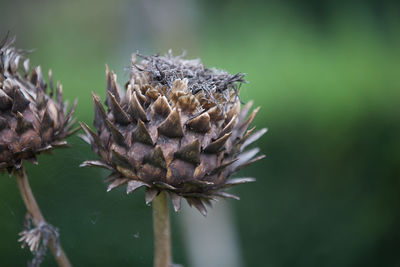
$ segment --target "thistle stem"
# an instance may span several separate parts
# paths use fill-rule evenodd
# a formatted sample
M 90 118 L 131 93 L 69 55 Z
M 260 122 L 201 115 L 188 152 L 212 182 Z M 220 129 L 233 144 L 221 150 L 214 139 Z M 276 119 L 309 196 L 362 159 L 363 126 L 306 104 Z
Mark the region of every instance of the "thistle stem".
M 17 184 L 23 200 L 28 211 L 31 216 L 36 227 L 39 227 L 40 223 L 46 223 L 46 222 L 41 212 L 32 192 L 25 169 L 22 167 L 21 169 L 15 172 L 16 180 Z M 59 267 L 70 267 L 72 266 L 67 257 L 60 244 L 57 247 L 55 240 L 51 239 L 49 242 L 49 247 Z
M 153 208 L 153 218 L 154 240 L 154 267 L 171 267 L 171 236 L 170 231 L 169 210 L 166 192 L 162 191 L 152 202 Z

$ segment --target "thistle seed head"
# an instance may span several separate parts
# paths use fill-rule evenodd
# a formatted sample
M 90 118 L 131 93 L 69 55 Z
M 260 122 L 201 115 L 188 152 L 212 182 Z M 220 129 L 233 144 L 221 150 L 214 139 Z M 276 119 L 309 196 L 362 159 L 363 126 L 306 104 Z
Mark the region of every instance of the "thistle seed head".
M 100 156 L 100 160 L 86 161 L 80 166 L 92 166 L 105 168 L 112 171 L 106 181 L 110 183 L 107 191 L 119 186 L 125 185 L 128 194 L 142 187 L 146 187 L 146 204 L 150 203 L 161 190 L 169 192 L 175 211 L 179 210 L 182 196 L 191 205 L 195 206 L 202 214 L 206 214 L 205 204 L 210 205 L 212 200 L 218 197 L 239 199 L 238 197 L 225 192 L 223 190 L 234 185 L 254 181 L 254 178 L 243 178 L 229 179 L 232 174 L 243 167 L 264 157 L 257 155 L 259 148 L 243 151 L 246 147 L 264 134 L 266 128 L 254 133 L 254 128 L 248 129 L 258 111 L 258 107 L 248 116 L 252 102 L 242 107 L 238 95 L 240 84 L 245 82 L 243 74 L 232 75 L 224 71 L 205 68 L 199 60 L 188 60 L 181 56 L 175 57 L 170 53 L 164 56 L 145 56 L 137 54 L 133 56 L 130 71 L 130 78 L 123 89 L 118 85 L 116 75 L 106 67 L 107 84 L 106 103 L 107 111 L 103 106 L 99 97 L 93 94 L 95 113 L 94 125 L 97 131 L 92 131 L 86 124 L 80 123 L 86 134 L 81 137 L 92 146 L 93 151 Z M 141 62 L 137 62 L 137 57 L 143 58 Z
M 72 129 L 74 122 L 72 117 L 76 106 L 76 101 L 67 113 L 67 103 L 64 103 L 62 95 L 62 85 L 58 83 L 55 89 L 52 80 L 52 74 L 49 70 L 49 78 L 50 82 L 48 86 L 43 77 L 40 66 L 37 67 L 30 71 L 29 64 L 29 59 L 24 58 L 27 52 L 22 50 L 17 49 L 12 46 L 16 39 L 7 36 L 0 43 L 0 172 L 6 170 L 10 173 L 15 169 L 19 169 L 25 160 L 37 163 L 36 156 L 42 152 L 48 151 L 55 147 L 62 147 L 67 145 L 65 138 L 74 133 Z M 22 62 L 23 67 L 20 66 Z

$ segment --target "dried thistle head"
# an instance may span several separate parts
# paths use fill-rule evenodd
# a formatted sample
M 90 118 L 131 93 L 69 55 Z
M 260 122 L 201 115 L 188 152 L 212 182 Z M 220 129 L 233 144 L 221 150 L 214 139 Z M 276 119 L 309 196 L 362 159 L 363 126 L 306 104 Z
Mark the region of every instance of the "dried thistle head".
M 145 56 L 139 55 L 133 56 L 129 80 L 125 85 L 125 91 L 118 85 L 115 74 L 106 69 L 107 82 L 106 111 L 101 103 L 99 97 L 93 94 L 95 109 L 94 125 L 98 132 L 92 131 L 86 124 L 80 123 L 86 134 L 81 137 L 92 146 L 93 151 L 99 155 L 102 160 L 86 161 L 80 166 L 93 166 L 105 168 L 112 172 L 106 181 L 110 183 L 108 190 L 127 184 L 127 194 L 141 187 L 146 187 L 146 203 L 150 203 L 161 190 L 169 192 L 175 211 L 179 210 L 182 196 L 190 205 L 194 205 L 202 214 L 206 214 L 205 204 L 210 204 L 210 200 L 220 197 L 239 198 L 222 190 L 234 185 L 254 181 L 254 178 L 245 178 L 229 179 L 232 174 L 243 167 L 264 157 L 255 155 L 260 151 L 256 148 L 244 152 L 245 148 L 265 133 L 266 128 L 254 133 L 254 128 L 247 130 L 258 111 L 258 107 L 248 116 L 252 103 L 241 107 L 238 92 L 240 83 L 245 82 L 242 74 L 232 75 L 224 71 L 205 68 L 199 60 L 186 60 L 181 56 L 175 57 L 170 53 L 164 56 Z M 136 56 L 141 57 L 142 61 L 137 63 Z
M 16 37 L 9 39 L 7 35 L 0 43 L 0 172 L 7 170 L 10 174 L 13 170 L 21 168 L 24 159 L 37 164 L 36 155 L 42 152 L 48 151 L 55 147 L 64 147 L 67 143 L 63 140 L 74 132 L 72 128 L 74 121 L 72 117 L 76 106 L 76 101 L 68 113 L 67 110 L 67 103 L 63 103 L 62 88 L 61 84 L 57 84 L 55 93 L 52 81 L 52 74 L 49 70 L 50 90 L 43 78 L 40 66 L 36 67 L 31 72 L 29 69 L 29 59 L 25 59 L 23 63 L 23 68 L 20 67 L 20 63 L 27 52 L 12 47 Z

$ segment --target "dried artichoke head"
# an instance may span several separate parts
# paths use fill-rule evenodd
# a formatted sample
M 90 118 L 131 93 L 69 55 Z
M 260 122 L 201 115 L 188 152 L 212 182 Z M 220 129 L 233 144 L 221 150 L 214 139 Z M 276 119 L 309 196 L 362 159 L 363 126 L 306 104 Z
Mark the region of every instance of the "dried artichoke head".
M 93 94 L 95 113 L 94 125 L 97 131 L 93 131 L 84 123 L 80 123 L 86 134 L 82 138 L 90 144 L 94 152 L 100 156 L 101 160 L 86 161 L 80 166 L 93 166 L 105 168 L 113 173 L 106 179 L 109 184 L 108 191 L 118 186 L 127 185 L 126 190 L 130 193 L 141 187 L 146 187 L 146 203 L 150 203 L 160 191 L 167 191 L 171 198 L 175 211 L 179 210 L 182 196 L 190 205 L 194 205 L 202 214 L 206 214 L 205 204 L 210 204 L 210 200 L 218 197 L 239 198 L 223 191 L 230 186 L 254 181 L 253 177 L 230 179 L 231 174 L 265 156 L 256 156 L 260 149 L 243 150 L 265 133 L 266 128 L 254 133 L 254 128 L 248 129 L 259 109 L 257 108 L 247 117 L 252 102 L 242 107 L 238 96 L 239 84 L 244 82 L 243 74 L 232 75 L 224 71 L 205 68 L 199 60 L 186 60 L 181 56 L 175 57 L 170 53 L 164 56 L 151 56 L 133 55 L 130 71 L 130 78 L 123 90 L 117 83 L 116 75 L 106 67 L 107 85 L 106 112 L 99 97 Z M 137 56 L 142 58 L 141 62 L 137 63 Z

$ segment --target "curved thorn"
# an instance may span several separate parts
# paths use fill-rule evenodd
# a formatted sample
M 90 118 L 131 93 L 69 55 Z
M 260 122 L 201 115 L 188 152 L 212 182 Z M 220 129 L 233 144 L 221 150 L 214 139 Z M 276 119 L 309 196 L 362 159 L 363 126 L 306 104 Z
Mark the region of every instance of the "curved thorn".
M 267 128 L 264 128 L 260 130 L 251 135 L 248 136 L 241 147 L 241 151 L 247 147 L 249 145 L 256 141 L 263 135 L 267 132 Z
M 210 120 L 210 115 L 206 112 L 194 118 L 187 122 L 187 124 L 186 124 L 189 129 L 194 131 L 197 132 L 204 133 L 208 131 L 211 127 Z
M 116 97 L 109 91 L 107 91 L 110 101 L 110 107 L 116 121 L 118 123 L 125 125 L 130 123 L 130 120 L 128 114 L 125 112 L 117 101 Z
M 175 212 L 178 212 L 181 208 L 181 201 L 182 197 L 177 194 L 173 192 L 170 191 L 168 192 L 172 202 L 174 209 Z
M 162 168 L 163 169 L 167 169 L 167 165 L 162 151 L 160 147 L 158 145 L 157 147 L 151 150 L 148 154 L 144 156 L 143 161 L 143 163 L 147 163 L 156 167 Z
M 103 106 L 100 101 L 100 99 L 97 95 L 96 96 L 92 90 L 92 96 L 94 103 L 95 114 L 94 119 L 94 125 L 99 131 L 102 125 L 105 125 L 105 121 L 107 118 L 107 116 Z
M 13 100 L 1 89 L 0 90 L 0 110 L 6 110 L 13 106 Z
M 174 153 L 174 157 L 194 164 L 199 164 L 200 162 L 200 143 L 198 139 L 197 139 L 190 144 L 189 144 L 183 147 L 176 152 Z
M 20 112 L 24 111 L 29 104 L 30 102 L 28 99 L 27 100 L 19 88 L 14 91 L 14 97 L 13 101 L 12 112 L 16 113 L 16 112 L 20 111 Z
M 237 120 L 237 115 L 234 115 L 227 125 L 224 127 L 221 133 L 221 135 L 225 134 L 232 131 L 232 130 L 236 124 Z
M 205 218 L 207 214 L 207 210 L 205 206 L 201 200 L 197 198 L 188 198 L 186 199 L 189 204 L 189 205 L 193 205 L 196 209 L 198 209 L 201 214 L 202 214 Z
M 150 134 L 147 129 L 144 122 L 143 121 L 139 119 L 137 127 L 133 133 L 132 137 L 135 142 L 137 141 L 145 144 L 152 145 L 153 145 L 153 141 Z
M 234 171 L 237 171 L 245 167 L 262 159 L 266 157 L 265 155 L 261 155 L 256 157 L 255 158 L 248 161 L 240 165 L 234 167 Z
M 254 102 L 252 101 L 254 100 L 250 100 L 245 106 L 243 106 L 239 114 L 239 123 L 242 123 L 245 119 L 246 118 L 248 113 Z
M 125 139 L 121 132 L 116 128 L 112 122 L 107 119 L 105 120 L 106 124 L 106 125 L 111 134 L 111 136 L 115 143 L 123 147 L 127 147 L 127 145 L 125 141 Z
M 150 186 L 148 184 L 141 181 L 135 180 L 130 180 L 127 185 L 127 188 L 126 193 L 129 194 L 134 191 L 135 191 L 141 187 L 145 186 L 148 187 Z
M 230 187 L 235 185 L 247 183 L 251 182 L 255 182 L 257 180 L 254 178 L 249 177 L 245 178 L 235 178 L 227 180 L 222 187 L 223 188 Z
M 237 159 L 239 160 L 235 163 L 234 167 L 235 169 L 237 165 L 238 166 L 252 159 L 260 150 L 259 148 L 253 148 L 238 155 Z
M 204 152 L 209 153 L 214 153 L 218 152 L 222 149 L 226 142 L 228 140 L 232 133 L 228 133 L 214 141 L 207 146 L 204 150 Z
M 112 166 L 109 165 L 104 162 L 95 160 L 91 160 L 93 161 L 85 161 L 78 166 L 81 167 L 97 167 L 104 168 L 109 170 L 113 170 Z
M 148 205 L 152 202 L 159 192 L 157 189 L 151 188 L 147 188 L 145 195 L 145 199 L 146 205 Z
M 163 97 L 158 97 L 157 99 L 152 106 L 153 114 L 157 114 L 163 117 L 167 117 L 171 112 L 172 110 L 165 96 L 161 96 Z
M 17 112 L 17 126 L 15 130 L 19 135 L 23 134 L 25 132 L 30 129 L 33 129 L 33 127 L 32 123 L 26 120 L 23 115 L 19 112 Z
M 109 192 L 113 189 L 124 184 L 129 180 L 125 178 L 121 178 L 119 179 L 115 179 L 109 186 L 108 184 L 107 192 Z
M 220 197 L 227 198 L 231 198 L 236 200 L 240 200 L 240 197 L 237 196 L 229 193 L 223 192 L 219 192 L 215 193 L 215 195 Z
M 148 121 L 146 113 L 139 101 L 137 97 L 137 93 L 135 92 L 133 92 L 131 99 L 131 101 L 130 106 L 128 111 L 134 119 L 138 120 L 140 119 L 143 121 Z
M 160 125 L 158 128 L 159 132 L 164 135 L 171 138 L 183 137 L 184 135 L 181 120 L 180 111 L 175 108 L 169 115 Z

